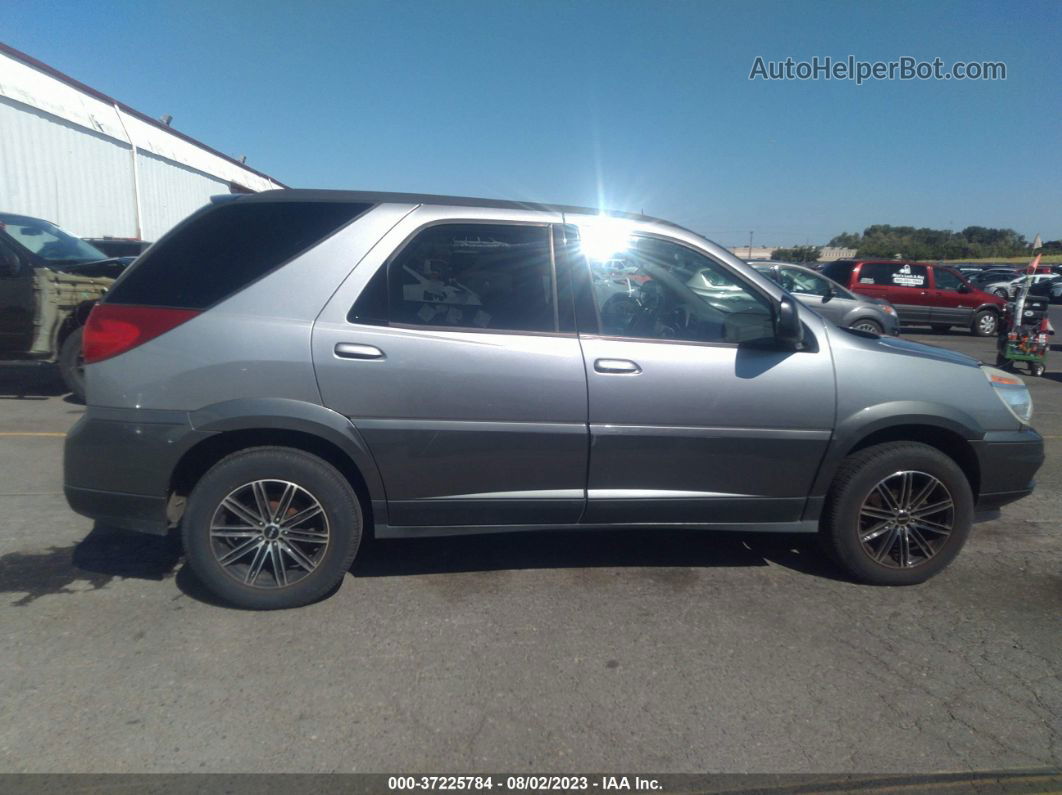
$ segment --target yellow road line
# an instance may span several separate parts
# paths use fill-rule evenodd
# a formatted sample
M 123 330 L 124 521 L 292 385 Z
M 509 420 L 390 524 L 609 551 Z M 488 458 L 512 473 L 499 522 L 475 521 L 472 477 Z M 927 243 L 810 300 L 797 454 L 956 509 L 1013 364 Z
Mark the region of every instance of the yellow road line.
M 64 437 L 68 434 L 64 432 L 0 432 L 0 437 Z

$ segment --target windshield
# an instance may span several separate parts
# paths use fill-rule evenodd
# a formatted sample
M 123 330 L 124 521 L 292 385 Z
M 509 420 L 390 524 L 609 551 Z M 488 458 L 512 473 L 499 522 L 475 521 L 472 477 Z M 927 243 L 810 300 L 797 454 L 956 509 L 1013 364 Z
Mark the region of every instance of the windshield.
M 68 263 L 93 261 L 107 259 L 106 255 L 88 243 L 65 232 L 55 225 L 43 220 L 20 216 L 8 216 L 0 215 L 0 231 L 4 232 L 25 248 L 51 263 Z

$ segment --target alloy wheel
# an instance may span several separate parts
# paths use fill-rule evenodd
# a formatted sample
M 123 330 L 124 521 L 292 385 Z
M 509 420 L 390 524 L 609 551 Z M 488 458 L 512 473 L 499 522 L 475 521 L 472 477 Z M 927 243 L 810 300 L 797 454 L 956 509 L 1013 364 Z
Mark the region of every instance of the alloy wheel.
M 911 568 L 922 564 L 934 557 L 945 545 L 953 529 L 955 520 L 955 506 L 951 493 L 941 481 L 928 473 L 917 471 L 898 471 L 878 482 L 865 498 L 859 512 L 859 537 L 864 553 L 876 563 L 891 568 Z
M 990 312 L 987 312 L 979 319 L 978 324 L 983 335 L 988 336 L 995 332 L 997 324 L 996 316 Z
M 220 503 L 214 513 L 209 528 L 211 547 L 215 560 L 226 574 L 244 585 L 261 588 L 282 588 L 295 584 L 316 570 L 324 558 L 330 541 L 330 526 L 322 505 L 314 495 L 297 484 L 282 480 L 256 480 L 233 489 Z

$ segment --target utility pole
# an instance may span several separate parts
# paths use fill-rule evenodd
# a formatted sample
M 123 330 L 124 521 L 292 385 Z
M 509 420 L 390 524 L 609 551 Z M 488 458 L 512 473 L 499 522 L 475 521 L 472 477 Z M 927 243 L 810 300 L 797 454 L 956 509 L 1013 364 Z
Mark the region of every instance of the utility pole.
M 749 233 L 748 257 L 748 259 L 752 259 L 752 252 L 753 234 L 753 230 L 750 230 Z

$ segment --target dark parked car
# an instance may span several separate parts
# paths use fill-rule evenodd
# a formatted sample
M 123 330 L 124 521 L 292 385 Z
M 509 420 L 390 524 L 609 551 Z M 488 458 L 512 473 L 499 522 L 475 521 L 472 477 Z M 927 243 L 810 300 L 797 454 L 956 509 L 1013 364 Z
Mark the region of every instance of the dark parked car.
M 76 398 L 84 399 L 84 385 L 81 358 L 82 327 L 92 307 L 130 260 L 110 259 L 89 244 L 43 219 L 0 212 L 0 359 L 57 362 L 64 381 Z
M 899 260 L 856 260 L 832 261 L 823 270 L 823 274 L 853 291 L 874 298 L 885 298 L 896 308 L 902 325 L 929 325 L 940 332 L 955 326 L 965 327 L 975 336 L 992 336 L 996 334 L 1006 302 L 999 297 L 980 290 L 950 267 Z
M 152 244 L 148 241 L 132 238 L 102 237 L 104 238 L 84 238 L 85 241 L 109 257 L 129 257 L 134 258 L 142 253 Z
M 757 270 L 770 278 L 796 297 L 800 301 L 839 325 L 872 333 L 895 335 L 899 333 L 899 322 L 896 310 L 885 300 L 856 295 L 842 286 L 809 268 L 794 264 L 761 260 L 749 263 Z
M 232 603 L 253 608 L 292 607 L 324 596 L 344 578 L 365 534 L 394 538 L 540 530 L 677 526 L 701 529 L 815 533 L 846 573 L 863 582 L 898 585 L 922 582 L 947 566 L 964 544 L 976 515 L 1025 496 L 1043 459 L 1043 440 L 1030 426 L 1032 401 L 1021 379 L 956 353 L 891 337 L 868 335 L 831 324 L 726 249 L 678 226 L 642 216 L 605 216 L 593 209 L 450 197 L 322 191 L 273 191 L 228 199 L 194 214 L 137 259 L 93 310 L 84 337 L 89 407 L 66 438 L 65 493 L 73 509 L 114 526 L 161 534 L 179 524 L 190 568 L 210 590 Z

